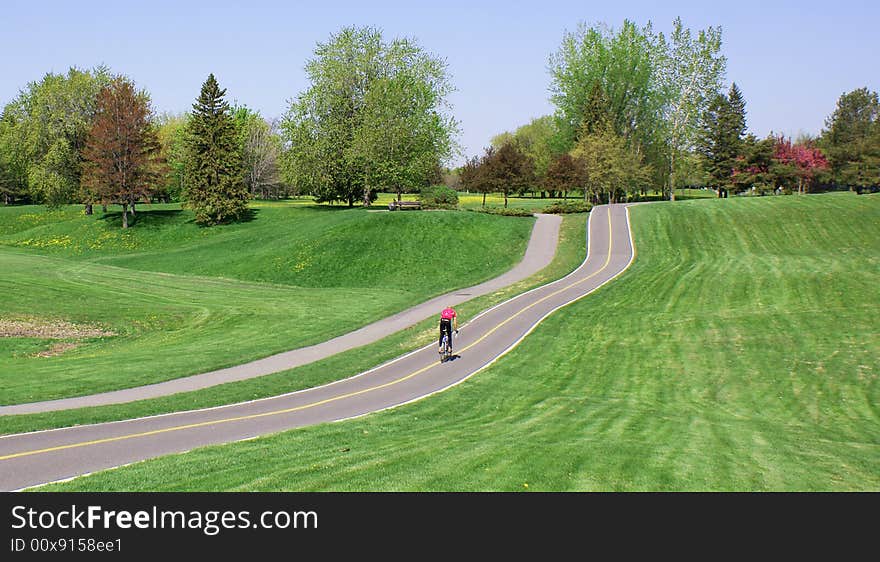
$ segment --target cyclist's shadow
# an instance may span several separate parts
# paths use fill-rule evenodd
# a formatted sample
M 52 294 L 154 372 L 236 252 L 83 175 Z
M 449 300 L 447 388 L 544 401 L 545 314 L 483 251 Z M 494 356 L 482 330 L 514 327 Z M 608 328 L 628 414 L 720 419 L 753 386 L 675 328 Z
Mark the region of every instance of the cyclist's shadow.
M 461 356 L 457 354 L 453 354 L 449 356 L 449 357 L 442 361 L 443 362 L 450 362 L 460 358 Z

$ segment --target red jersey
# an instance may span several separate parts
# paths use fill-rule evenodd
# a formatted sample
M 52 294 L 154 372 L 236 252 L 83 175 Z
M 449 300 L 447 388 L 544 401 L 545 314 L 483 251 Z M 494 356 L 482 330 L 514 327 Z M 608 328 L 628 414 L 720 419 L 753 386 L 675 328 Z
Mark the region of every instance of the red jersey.
M 441 313 L 441 319 L 448 319 L 450 320 L 456 317 L 456 313 L 454 309 L 450 308 L 445 308 Z

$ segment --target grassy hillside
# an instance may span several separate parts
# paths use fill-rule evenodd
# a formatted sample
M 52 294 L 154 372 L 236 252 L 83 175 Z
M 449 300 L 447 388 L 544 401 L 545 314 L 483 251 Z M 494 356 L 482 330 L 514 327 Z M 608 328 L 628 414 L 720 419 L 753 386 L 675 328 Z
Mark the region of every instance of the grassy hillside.
M 77 207 L 51 211 L 36 207 L 0 209 L 0 290 L 11 297 L 0 302 L 0 320 L 47 326 L 68 322 L 103 330 L 105 337 L 45 339 L 39 333 L 0 338 L 0 401 L 7 404 L 77 395 L 145 384 L 219 368 L 328 339 L 449 290 L 477 283 L 506 271 L 522 257 L 534 219 L 515 219 L 462 212 L 383 213 L 284 206 L 258 209 L 251 222 L 208 229 L 194 226 L 188 213 L 168 206 L 139 210 L 137 227 L 122 232 L 113 215 L 85 217 Z M 78 346 L 52 356 L 58 342 Z
M 254 208 L 252 221 L 204 229 L 193 223 L 191 214 L 174 205 L 141 206 L 134 229 L 121 230 L 117 211 L 85 217 L 78 206 L 51 212 L 39 207 L 0 208 L 0 245 L 29 249 L 40 254 L 96 262 L 139 270 L 235 279 L 311 287 L 375 287 L 409 290 L 415 285 L 435 294 L 464 280 L 488 278 L 505 269 L 521 257 L 530 233 L 531 219 L 517 220 L 490 219 L 470 213 L 448 212 L 370 212 L 360 209 L 292 204 Z
M 548 318 L 521 346 L 469 381 L 427 400 L 354 420 L 291 431 L 251 441 L 153 460 L 49 487 L 57 490 L 880 490 L 880 341 L 876 313 L 880 306 L 880 236 L 880 196 L 833 195 L 644 204 L 631 209 L 638 257 L 622 278 Z

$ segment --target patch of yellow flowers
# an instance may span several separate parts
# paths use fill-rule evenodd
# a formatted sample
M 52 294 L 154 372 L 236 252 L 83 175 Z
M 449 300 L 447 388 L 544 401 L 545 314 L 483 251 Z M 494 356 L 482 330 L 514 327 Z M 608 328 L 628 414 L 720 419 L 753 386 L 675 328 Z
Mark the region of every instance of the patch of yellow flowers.
M 45 239 L 28 239 L 18 242 L 17 245 L 22 246 L 41 248 L 66 248 L 71 246 L 73 242 L 69 235 L 63 235 L 61 236 Z

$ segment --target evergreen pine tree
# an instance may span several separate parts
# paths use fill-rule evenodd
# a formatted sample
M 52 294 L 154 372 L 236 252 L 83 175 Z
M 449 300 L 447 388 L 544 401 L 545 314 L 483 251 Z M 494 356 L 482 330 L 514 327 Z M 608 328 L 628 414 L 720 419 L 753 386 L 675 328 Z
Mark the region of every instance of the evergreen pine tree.
M 244 173 L 237 133 L 228 103 L 222 98 L 227 90 L 220 88 L 212 73 L 202 86 L 200 95 L 193 107 L 193 111 L 188 126 L 188 163 L 185 174 L 187 206 L 194 211 L 196 220 L 199 224 L 212 225 L 230 222 L 243 218 L 246 212 L 249 193 L 244 180 Z
M 746 131 L 745 101 L 741 91 L 734 82 L 728 92 L 726 112 L 728 143 L 729 156 L 734 159 L 742 155 L 744 150 L 743 141 Z
M 713 98 L 702 117 L 702 129 L 698 139 L 698 151 L 703 155 L 706 168 L 713 185 L 717 188 L 719 197 L 723 197 L 731 190 L 736 188 L 734 173 L 739 159 L 744 156 L 745 149 L 743 141 L 746 130 L 745 102 L 741 91 L 735 83 L 731 86 L 728 95 L 718 94 Z
M 604 90 L 599 82 L 594 82 L 589 93 L 587 101 L 583 113 L 583 121 L 581 126 L 579 138 L 583 136 L 599 133 L 604 133 L 613 129 L 614 125 L 612 118 L 609 102 Z

